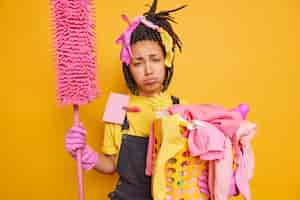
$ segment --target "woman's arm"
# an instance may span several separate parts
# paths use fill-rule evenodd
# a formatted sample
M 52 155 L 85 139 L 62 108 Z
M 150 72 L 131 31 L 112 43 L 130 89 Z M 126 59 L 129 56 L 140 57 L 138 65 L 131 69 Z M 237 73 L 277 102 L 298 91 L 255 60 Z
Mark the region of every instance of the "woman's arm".
M 98 159 L 94 168 L 97 171 L 102 173 L 109 174 L 114 173 L 116 170 L 116 166 L 115 162 L 116 156 L 114 155 L 107 155 L 100 153 L 98 155 Z
M 109 155 L 108 155 L 94 151 L 90 146 L 86 144 L 86 131 L 82 124 L 78 125 L 80 126 L 74 126 L 70 129 L 68 131 L 65 137 L 65 148 L 71 155 L 76 161 L 77 158 L 76 153 L 78 149 L 82 149 L 82 157 L 81 159 L 82 167 L 87 170 L 92 169 L 96 169 L 98 172 L 105 173 L 109 174 L 115 172 L 116 168 L 115 163 L 115 154 Z

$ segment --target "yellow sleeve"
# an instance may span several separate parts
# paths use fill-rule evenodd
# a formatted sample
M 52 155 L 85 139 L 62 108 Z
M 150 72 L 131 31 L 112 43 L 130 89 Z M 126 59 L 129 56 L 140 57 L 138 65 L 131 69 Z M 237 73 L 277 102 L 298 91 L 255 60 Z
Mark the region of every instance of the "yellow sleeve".
M 110 123 L 105 123 L 104 126 L 104 136 L 102 150 L 103 153 L 109 155 L 115 155 L 118 153 L 120 144 L 120 139 L 121 129 L 119 125 Z

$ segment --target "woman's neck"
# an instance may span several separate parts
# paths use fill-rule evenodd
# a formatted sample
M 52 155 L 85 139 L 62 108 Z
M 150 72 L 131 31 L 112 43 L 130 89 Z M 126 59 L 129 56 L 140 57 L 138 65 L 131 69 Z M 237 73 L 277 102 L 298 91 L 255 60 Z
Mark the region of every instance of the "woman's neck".
M 153 97 L 161 94 L 163 92 L 159 91 L 156 91 L 158 92 L 145 93 L 147 92 L 140 92 L 139 91 L 138 96 L 147 97 Z

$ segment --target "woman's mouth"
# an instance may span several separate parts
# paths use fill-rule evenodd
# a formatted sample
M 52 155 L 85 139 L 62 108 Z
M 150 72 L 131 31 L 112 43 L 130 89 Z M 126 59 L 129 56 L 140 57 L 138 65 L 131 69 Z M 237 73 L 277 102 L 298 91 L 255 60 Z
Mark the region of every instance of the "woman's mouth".
M 144 84 L 147 85 L 151 85 L 157 83 L 157 80 L 155 79 L 146 79 L 145 81 L 144 79 Z

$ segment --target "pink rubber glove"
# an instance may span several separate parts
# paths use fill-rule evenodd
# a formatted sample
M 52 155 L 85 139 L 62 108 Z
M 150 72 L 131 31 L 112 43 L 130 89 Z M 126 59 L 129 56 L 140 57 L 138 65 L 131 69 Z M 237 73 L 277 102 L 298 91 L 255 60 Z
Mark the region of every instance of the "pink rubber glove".
M 82 153 L 81 158 L 82 156 L 81 164 L 82 162 L 82 166 L 85 170 L 89 170 L 91 169 L 95 166 L 98 159 L 98 154 L 87 145 L 86 144 L 86 131 L 82 124 L 81 122 L 79 126 L 74 126 L 68 130 L 68 131 L 65 137 L 65 149 L 70 153 L 72 157 L 76 160 L 76 152 L 78 149 L 82 149 Z

